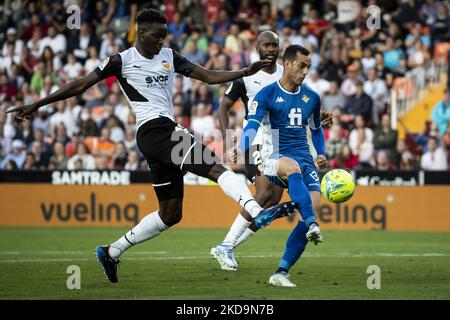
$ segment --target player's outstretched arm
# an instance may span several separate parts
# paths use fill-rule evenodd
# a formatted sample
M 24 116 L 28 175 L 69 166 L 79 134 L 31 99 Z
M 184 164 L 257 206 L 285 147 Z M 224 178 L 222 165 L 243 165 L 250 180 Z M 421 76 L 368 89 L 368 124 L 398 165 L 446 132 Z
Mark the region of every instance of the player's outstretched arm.
M 271 65 L 271 61 L 266 59 L 267 60 L 262 60 L 252 63 L 248 67 L 241 70 L 233 71 L 225 71 L 209 70 L 199 65 L 196 65 L 190 74 L 190 77 L 200 80 L 209 84 L 213 84 L 224 83 L 230 81 L 247 76 L 250 76 L 256 73 L 263 68 Z
M 226 131 L 229 127 L 229 114 L 228 114 L 234 103 L 231 99 L 226 96 L 224 96 L 221 102 L 218 115 L 223 139 L 227 138 L 226 137 Z
M 58 101 L 67 99 L 71 97 L 76 96 L 81 94 L 90 87 L 103 79 L 97 73 L 93 71 L 88 75 L 82 78 L 73 81 L 69 83 L 60 89 L 46 97 L 32 104 L 17 107 L 5 112 L 8 113 L 16 112 L 16 118 L 21 121 L 30 119 L 32 113 L 36 111 L 41 107 L 52 103 Z

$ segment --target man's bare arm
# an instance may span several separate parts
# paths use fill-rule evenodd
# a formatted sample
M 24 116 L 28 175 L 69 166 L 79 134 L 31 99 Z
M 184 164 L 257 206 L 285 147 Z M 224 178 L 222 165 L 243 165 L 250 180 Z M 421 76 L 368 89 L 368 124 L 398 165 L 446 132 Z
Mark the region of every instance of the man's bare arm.
M 69 83 L 60 89 L 46 97 L 30 105 L 20 106 L 7 111 L 5 113 L 17 112 L 16 118 L 20 120 L 25 120 L 30 118 L 31 114 L 37 110 L 41 107 L 52 103 L 58 101 L 68 99 L 68 98 L 82 94 L 87 89 L 103 79 L 94 71 L 84 77 L 76 80 Z
M 197 64 L 192 71 L 189 76 L 196 79 L 200 80 L 209 84 L 215 84 L 228 82 L 242 77 L 249 76 L 254 74 L 263 68 L 271 65 L 271 60 L 262 60 L 253 63 L 246 68 L 241 70 L 233 71 L 225 71 L 209 70 Z
M 226 136 L 226 131 L 229 127 L 229 112 L 235 102 L 226 96 L 224 96 L 221 103 L 219 111 L 219 120 L 221 128 L 222 136 L 225 142 Z

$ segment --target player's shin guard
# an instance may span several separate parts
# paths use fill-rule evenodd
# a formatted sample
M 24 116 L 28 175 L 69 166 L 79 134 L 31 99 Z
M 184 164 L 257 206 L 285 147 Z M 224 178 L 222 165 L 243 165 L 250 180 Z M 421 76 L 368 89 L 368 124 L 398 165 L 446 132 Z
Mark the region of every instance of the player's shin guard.
M 292 265 L 294 265 L 300 257 L 304 250 L 306 246 L 308 241 L 306 235 L 308 228 L 303 221 L 299 221 L 296 227 L 292 231 L 288 238 L 286 243 L 286 247 L 282 258 L 279 265 L 279 271 L 288 271 Z
M 129 231 L 115 242 L 111 244 L 109 249 L 109 253 L 112 258 L 117 260 L 124 252 L 132 246 L 136 244 L 150 239 L 155 237 L 168 228 L 161 219 L 157 210 L 154 212 L 149 214 L 142 219 L 134 228 Z
M 300 173 L 293 173 L 288 176 L 288 183 L 289 185 L 288 192 L 292 200 L 296 202 L 301 215 L 303 220 L 308 227 L 313 222 L 317 223 L 316 220 L 310 195 L 303 181 L 302 174 Z
M 249 213 L 253 218 L 257 216 L 263 209 L 256 201 L 250 191 L 245 181 L 239 177 L 233 172 L 229 170 L 227 170 L 219 176 L 218 180 L 218 184 L 227 195 L 231 197 Z

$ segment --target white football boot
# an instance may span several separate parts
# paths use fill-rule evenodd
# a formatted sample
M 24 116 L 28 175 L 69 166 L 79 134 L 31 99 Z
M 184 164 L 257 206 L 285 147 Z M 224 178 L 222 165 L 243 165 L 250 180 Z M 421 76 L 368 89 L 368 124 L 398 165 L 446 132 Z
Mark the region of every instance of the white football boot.
M 297 285 L 291 282 L 289 276 L 290 275 L 286 272 L 276 272 L 278 273 L 274 273 L 269 279 L 269 284 L 276 286 L 285 287 L 297 287 Z
M 320 229 L 317 223 L 311 223 L 308 228 L 308 232 L 306 233 L 306 237 L 308 241 L 311 241 L 316 245 L 322 242 L 323 242 L 323 237 L 321 233 Z
M 233 247 L 229 245 L 225 245 L 221 243 L 211 249 L 210 253 L 212 257 L 216 259 L 220 265 L 222 270 L 232 271 L 236 271 L 238 266 L 238 265 L 234 257 L 233 251 Z

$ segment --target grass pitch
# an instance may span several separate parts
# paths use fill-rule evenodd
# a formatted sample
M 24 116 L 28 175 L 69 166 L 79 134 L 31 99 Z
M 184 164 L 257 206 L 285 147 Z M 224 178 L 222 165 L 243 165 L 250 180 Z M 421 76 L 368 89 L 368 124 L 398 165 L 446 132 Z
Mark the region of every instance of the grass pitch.
M 317 247 L 309 245 L 301 259 L 291 270 L 291 280 L 298 284 L 298 288 L 283 288 L 268 286 L 267 280 L 277 266 L 290 230 L 263 230 L 235 251 L 239 267 L 237 272 L 222 271 L 215 260 L 209 256 L 210 248 L 224 238 L 226 229 L 177 229 L 169 230 L 156 238 L 134 247 L 125 254 L 119 268 L 119 284 L 109 283 L 94 255 L 95 245 L 109 243 L 122 235 L 127 229 L 109 228 L 1 228 L 0 233 L 0 299 L 450 299 L 450 233 L 419 233 L 368 231 L 364 232 L 344 231 L 324 231 L 325 242 Z M 81 271 L 81 290 L 69 290 L 66 285 L 69 265 L 78 265 Z M 378 265 L 381 270 L 381 289 L 368 290 L 367 285 L 369 265 Z

